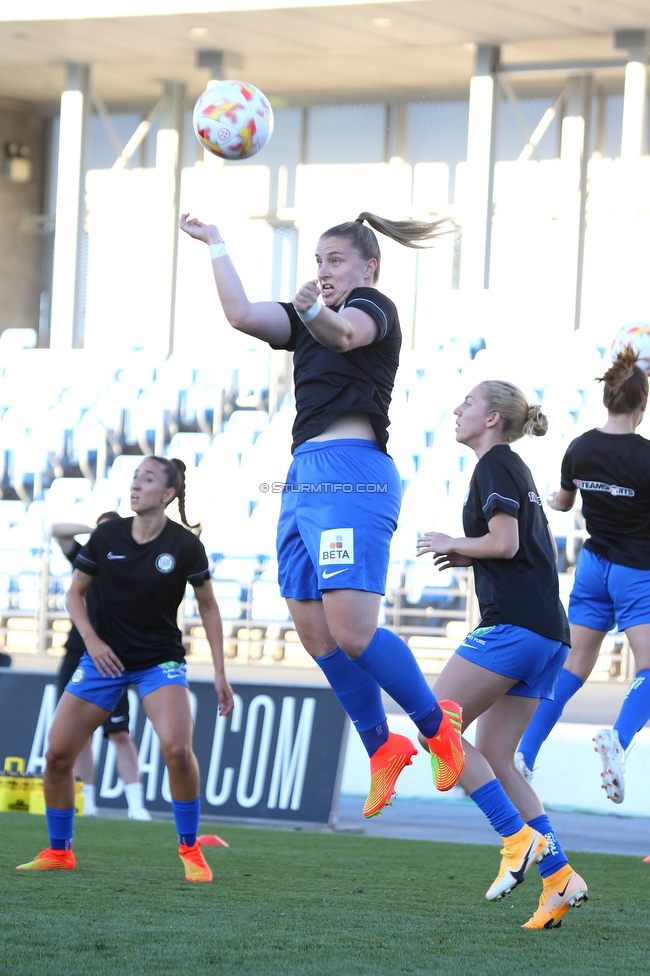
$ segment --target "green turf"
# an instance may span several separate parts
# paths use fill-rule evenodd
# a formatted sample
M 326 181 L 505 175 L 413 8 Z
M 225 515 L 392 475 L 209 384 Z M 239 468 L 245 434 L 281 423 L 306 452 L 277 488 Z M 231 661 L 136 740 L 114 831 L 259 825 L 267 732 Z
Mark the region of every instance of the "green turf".
M 648 973 L 650 936 L 650 867 L 637 858 L 575 853 L 570 861 L 590 884 L 590 903 L 569 913 L 559 931 L 528 932 L 520 928 L 536 907 L 541 882 L 535 869 L 512 897 L 490 905 L 483 896 L 499 865 L 495 847 L 204 825 L 206 832 L 218 832 L 232 847 L 206 849 L 216 879 L 213 884 L 185 883 L 171 823 L 79 818 L 75 842 L 77 871 L 15 873 L 15 864 L 31 859 L 45 844 L 44 819 L 23 814 L 0 814 L 3 843 L 0 870 L 0 971 L 10 974 L 109 976 L 236 974 L 383 976 L 441 973 L 450 976 L 561 973 L 576 976 Z

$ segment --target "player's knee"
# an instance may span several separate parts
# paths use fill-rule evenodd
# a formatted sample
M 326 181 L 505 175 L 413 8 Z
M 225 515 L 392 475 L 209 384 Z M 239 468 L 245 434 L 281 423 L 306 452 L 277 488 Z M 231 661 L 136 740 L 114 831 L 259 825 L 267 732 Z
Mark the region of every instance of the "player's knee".
M 488 747 L 481 751 L 497 778 L 501 779 L 503 776 L 515 771 L 514 754 L 506 753 L 498 749 L 491 749 Z
M 350 627 L 341 626 L 335 629 L 333 635 L 342 651 L 350 658 L 354 659 L 358 657 L 363 653 L 370 643 L 376 630 L 376 626 L 362 627 L 355 627 L 354 625 Z
M 128 731 L 123 730 L 115 732 L 110 732 L 107 737 L 118 747 L 128 745 L 130 737 Z
M 194 758 L 191 746 L 187 744 L 175 742 L 171 742 L 166 745 L 161 744 L 164 759 L 167 766 L 179 771 L 183 771 L 189 769 L 194 762 Z
M 50 743 L 45 754 L 46 766 L 51 773 L 66 773 L 74 767 L 75 758 L 70 749 L 63 745 L 58 745 L 55 743 Z

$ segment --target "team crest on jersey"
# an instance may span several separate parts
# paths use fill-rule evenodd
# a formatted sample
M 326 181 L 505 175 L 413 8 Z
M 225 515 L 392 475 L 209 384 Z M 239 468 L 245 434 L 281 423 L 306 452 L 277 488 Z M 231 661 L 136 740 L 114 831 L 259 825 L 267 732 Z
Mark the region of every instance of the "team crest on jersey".
M 350 528 L 341 528 L 322 531 L 320 541 L 320 551 L 319 564 L 328 566 L 354 563 L 354 530 Z
M 79 667 L 74 672 L 70 680 L 71 684 L 78 684 L 82 682 L 85 676 L 85 672 L 83 668 Z
M 170 553 L 162 553 L 157 557 L 155 565 L 157 569 L 162 573 L 169 573 L 175 568 L 175 558 Z
M 539 495 L 532 491 L 528 491 L 528 497 L 529 501 L 535 503 L 541 507 L 543 503 Z

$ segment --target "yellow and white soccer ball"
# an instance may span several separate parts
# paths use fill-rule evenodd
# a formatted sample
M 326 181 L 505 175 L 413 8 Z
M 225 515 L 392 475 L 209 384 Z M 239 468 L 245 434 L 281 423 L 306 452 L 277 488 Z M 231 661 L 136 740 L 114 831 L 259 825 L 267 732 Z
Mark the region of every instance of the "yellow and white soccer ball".
M 249 83 L 233 80 L 223 80 L 208 88 L 197 100 L 193 113 L 193 127 L 199 141 L 208 151 L 221 158 L 232 160 L 246 159 L 260 151 L 268 141 L 273 131 L 273 112 L 267 97 L 258 89 Z
M 632 322 L 622 327 L 616 334 L 611 345 L 611 355 L 613 360 L 620 350 L 631 344 L 639 356 L 639 366 L 644 369 L 646 373 L 650 376 L 650 322 Z

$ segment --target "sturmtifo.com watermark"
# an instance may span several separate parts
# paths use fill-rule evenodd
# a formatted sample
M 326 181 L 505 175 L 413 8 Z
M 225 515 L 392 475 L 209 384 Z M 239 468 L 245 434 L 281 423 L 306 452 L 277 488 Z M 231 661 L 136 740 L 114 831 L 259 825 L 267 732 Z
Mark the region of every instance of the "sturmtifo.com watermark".
M 358 483 L 331 483 L 327 482 L 313 483 L 292 483 L 275 482 L 271 483 L 260 483 L 259 488 L 261 493 L 330 493 L 388 493 L 388 484 Z

